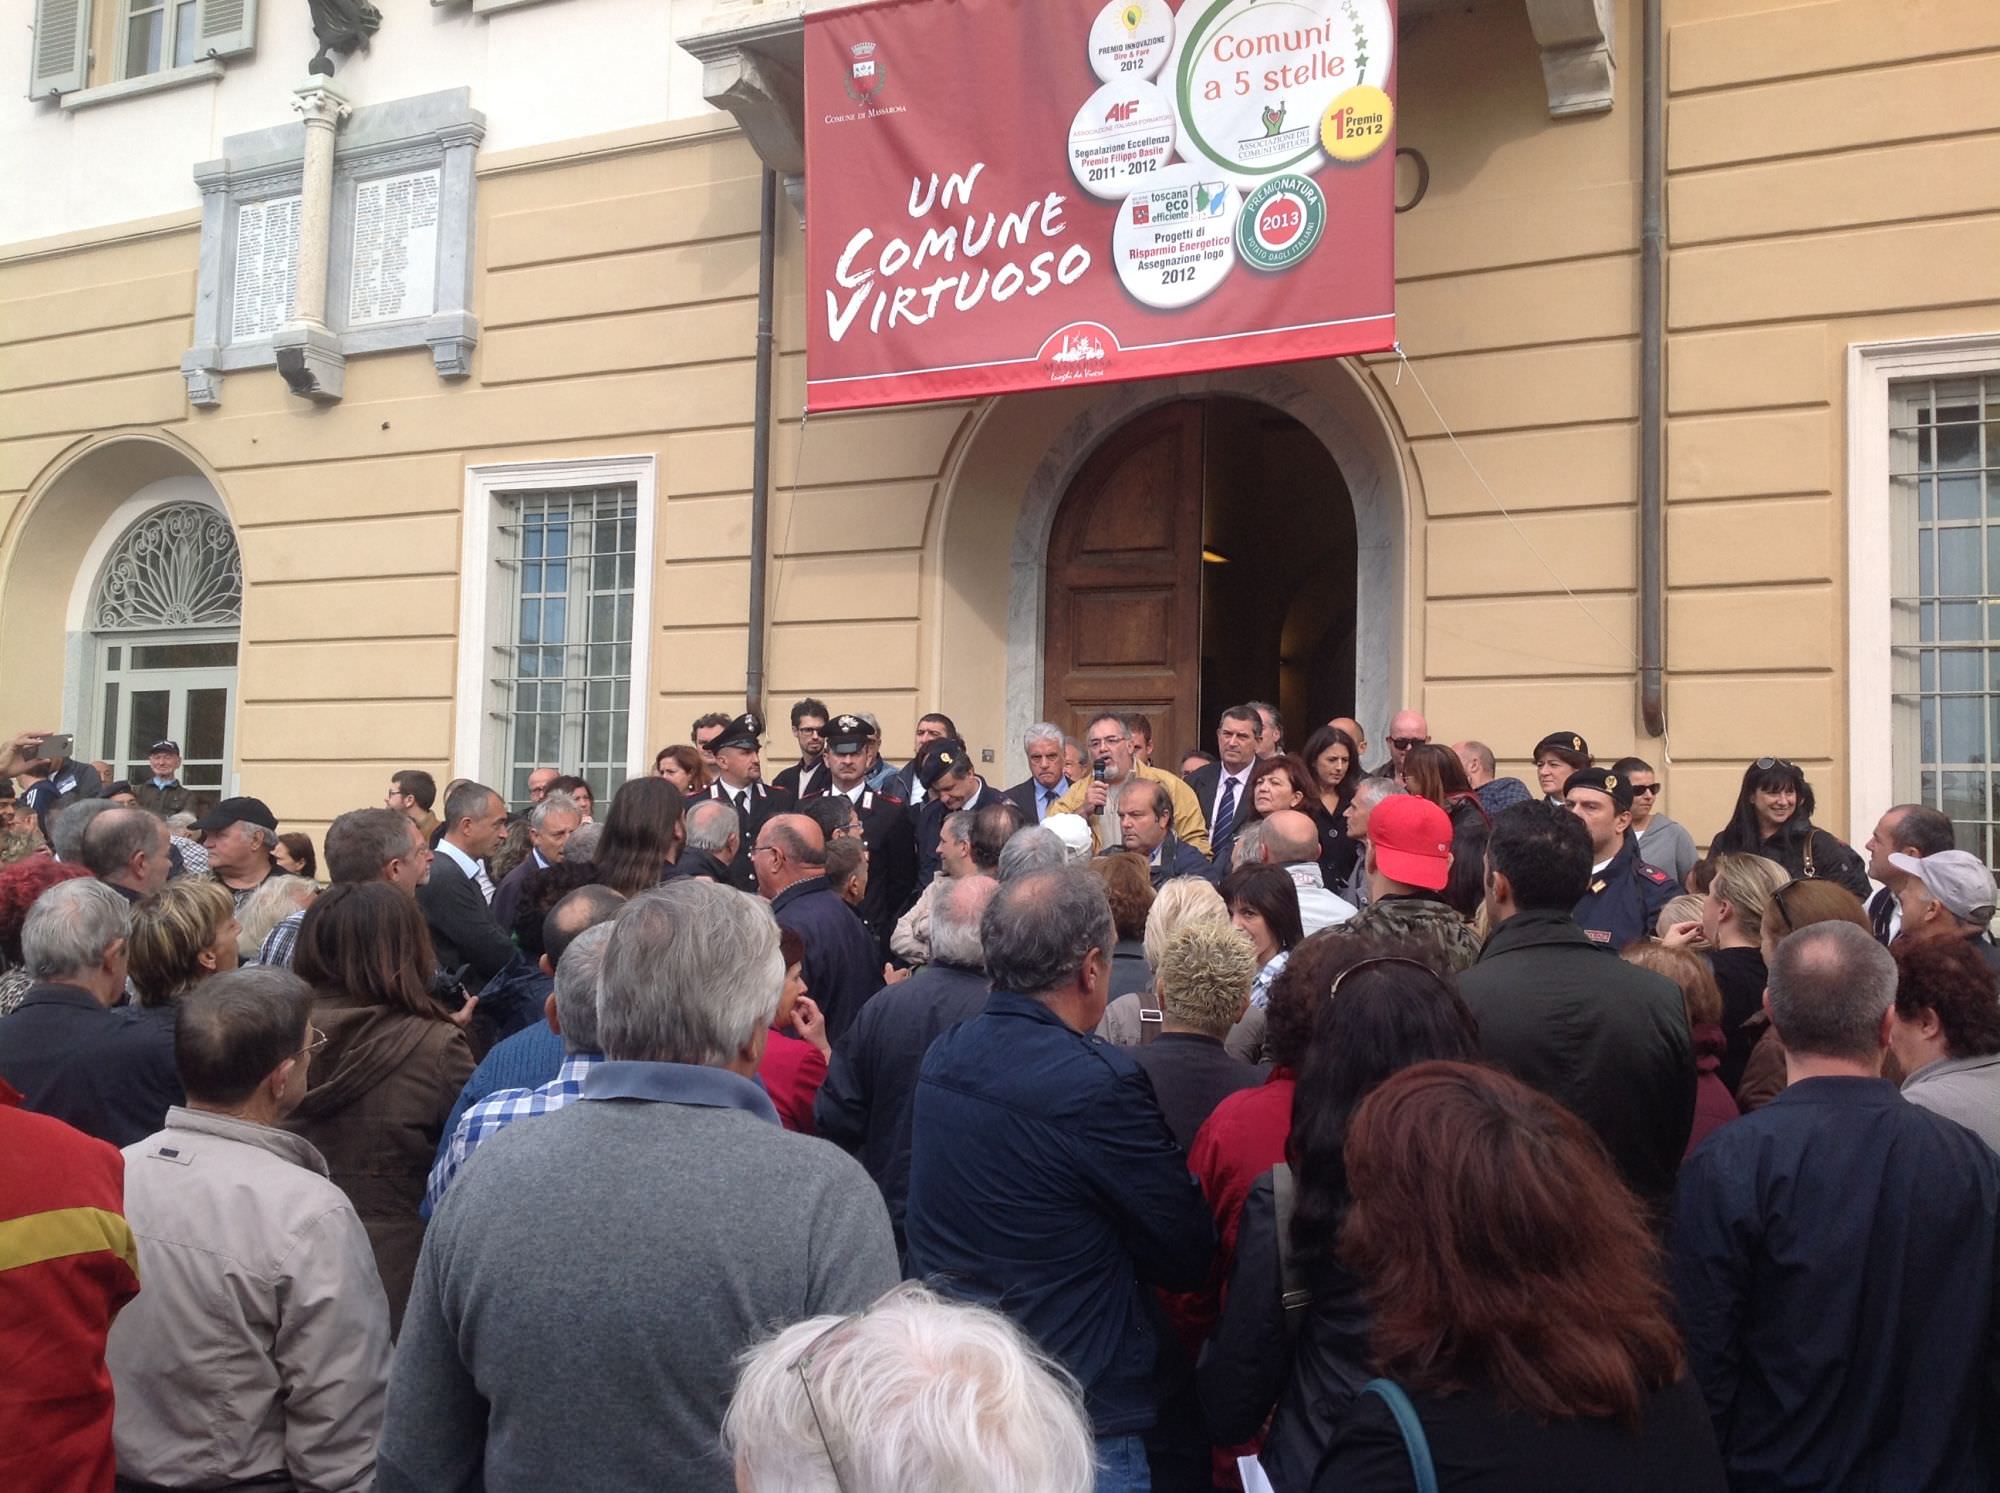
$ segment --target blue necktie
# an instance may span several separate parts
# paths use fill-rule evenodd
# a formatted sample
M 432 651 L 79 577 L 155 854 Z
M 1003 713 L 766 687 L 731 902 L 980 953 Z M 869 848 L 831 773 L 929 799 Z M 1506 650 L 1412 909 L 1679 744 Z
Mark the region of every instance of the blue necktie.
M 1233 824 L 1238 784 L 1233 777 L 1225 778 L 1222 798 L 1217 810 L 1210 835 L 1212 845 L 1219 844 L 1229 837 Z
M 1040 811 L 1037 819 L 1045 819 L 1058 798 L 1058 794 L 1051 788 L 1045 786 L 1040 789 Z

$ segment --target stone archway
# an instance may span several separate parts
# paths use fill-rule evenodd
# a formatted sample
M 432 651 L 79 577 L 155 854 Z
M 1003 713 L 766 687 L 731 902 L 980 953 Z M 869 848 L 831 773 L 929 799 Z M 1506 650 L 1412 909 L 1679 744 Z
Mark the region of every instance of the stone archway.
M 1340 470 L 1354 514 L 1357 547 L 1354 699 L 1362 720 L 1385 722 L 1407 684 L 1405 650 L 1414 631 L 1407 609 L 1414 501 L 1391 420 L 1363 370 L 1340 360 L 1117 385 L 1092 397 L 1071 391 L 994 401 L 973 417 L 949 466 L 933 542 L 938 546 L 939 621 L 933 640 L 932 692 L 943 699 L 947 665 L 965 670 L 974 637 L 997 620 L 997 583 L 984 575 L 999 544 L 1010 546 L 1004 596 L 1004 713 L 999 736 L 1011 754 L 1027 725 L 1040 718 L 1044 697 L 1044 625 L 1049 538 L 1064 495 L 1104 438 L 1129 420 L 1169 402 L 1222 395 L 1269 406 L 1299 422 L 1323 445 Z
M 212 510 L 227 525 L 228 509 L 211 473 L 192 451 L 166 435 L 146 432 L 108 435 L 81 442 L 58 458 L 37 480 L 10 523 L 0 563 L 0 652 L 9 660 L 4 703 L 9 717 L 36 726 L 91 728 L 78 742 L 78 756 L 98 757 L 104 706 L 96 675 L 101 656 L 95 607 L 107 559 L 122 538 L 150 512 L 185 503 Z

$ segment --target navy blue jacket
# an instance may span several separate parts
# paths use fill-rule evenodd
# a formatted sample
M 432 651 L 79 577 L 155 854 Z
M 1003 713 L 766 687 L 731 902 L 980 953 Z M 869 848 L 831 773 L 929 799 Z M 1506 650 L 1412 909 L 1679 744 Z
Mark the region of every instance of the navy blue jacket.
M 1148 1285 L 1187 1292 L 1204 1282 L 1214 1245 L 1213 1219 L 1138 1065 L 1126 1051 L 1066 1025 L 1040 1001 L 996 990 L 979 1015 L 936 1038 L 923 1061 L 915 1099 L 906 1223 L 909 1271 L 949 1294 L 998 1307 L 1080 1380 L 1097 1435 L 1112 1436 L 1141 1432 L 1155 1422 L 1153 1372 L 1158 1351 Z
M 1630 944 L 1653 936 L 1659 915 L 1680 890 L 1670 875 L 1639 858 L 1634 837 L 1628 835 L 1625 843 L 1601 873 L 1594 874 L 1585 893 L 1571 912 L 1574 920 L 1594 941 L 1616 952 Z
M 915 839 L 917 858 L 917 875 L 915 890 L 919 892 L 930 884 L 937 874 L 940 865 L 939 840 L 944 819 L 953 812 L 942 799 L 931 794 L 915 810 Z M 989 805 L 1007 801 L 1006 793 L 983 780 L 979 793 L 967 801 L 963 808 L 967 812 L 974 812 Z
M 872 934 L 852 908 L 831 890 L 824 874 L 796 882 L 772 899 L 771 909 L 780 927 L 795 932 L 806 944 L 802 972 L 807 992 L 824 1014 L 828 1041 L 837 1044 L 870 996 L 883 987 L 881 954 Z
M 185 1102 L 173 1054 L 174 1008 L 104 1007 L 92 993 L 73 985 L 49 982 L 32 985 L 17 1008 L 0 1021 L 0 1078 L 22 1093 L 25 1109 L 53 1117 L 115 1147 L 130 1146 L 161 1128 L 168 1108 Z
M 1829 1076 L 1801 1079 L 1767 1106 L 1720 1128 L 1696 1150 L 1683 1171 L 1671 1234 L 1669 1267 L 1693 1372 L 1703 1386 L 1734 1493 L 1786 1490 L 1949 1490 L 1993 1487 L 1996 1470 L 1990 1438 L 2000 1425 L 1996 1386 L 1996 1265 L 2000 1265 L 2000 1160 L 1971 1132 L 1905 1100 L 1886 1079 Z
M 991 988 L 983 970 L 933 962 L 870 998 L 833 1053 L 815 1102 L 815 1132 L 856 1156 L 882 1191 L 894 1227 L 901 1235 L 910 1168 L 911 1110 L 921 1064 L 929 1045 L 942 1032 L 980 1013 Z

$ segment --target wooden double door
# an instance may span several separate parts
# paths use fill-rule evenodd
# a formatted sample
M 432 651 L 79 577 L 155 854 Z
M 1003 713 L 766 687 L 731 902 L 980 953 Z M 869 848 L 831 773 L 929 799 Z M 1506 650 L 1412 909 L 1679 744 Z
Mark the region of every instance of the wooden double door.
M 1082 740 L 1085 723 L 1098 711 L 1145 712 L 1152 720 L 1156 760 L 1170 771 L 1178 767 L 1165 756 L 1199 736 L 1206 405 L 1187 400 L 1142 415 L 1109 436 L 1075 479 L 1058 512 L 1049 541 L 1045 594 L 1045 716 Z

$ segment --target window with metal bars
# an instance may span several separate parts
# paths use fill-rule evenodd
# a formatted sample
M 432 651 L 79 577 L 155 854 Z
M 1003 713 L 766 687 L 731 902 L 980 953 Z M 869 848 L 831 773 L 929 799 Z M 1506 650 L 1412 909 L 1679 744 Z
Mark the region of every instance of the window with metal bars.
M 1996 763 L 2000 761 L 2000 376 L 1908 381 L 1892 385 L 1890 441 L 1893 693 L 1893 756 L 1900 800 L 1927 803 L 1944 811 L 1955 825 L 1958 846 L 1996 864 Z
M 493 680 L 506 774 L 503 790 L 516 805 L 527 801 L 528 777 L 537 767 L 551 766 L 586 778 L 600 803 L 608 799 L 627 776 L 627 738 L 631 707 L 637 525 L 636 488 L 629 485 L 499 493 L 501 566 L 511 585 L 510 639 L 494 649 L 501 672 Z

